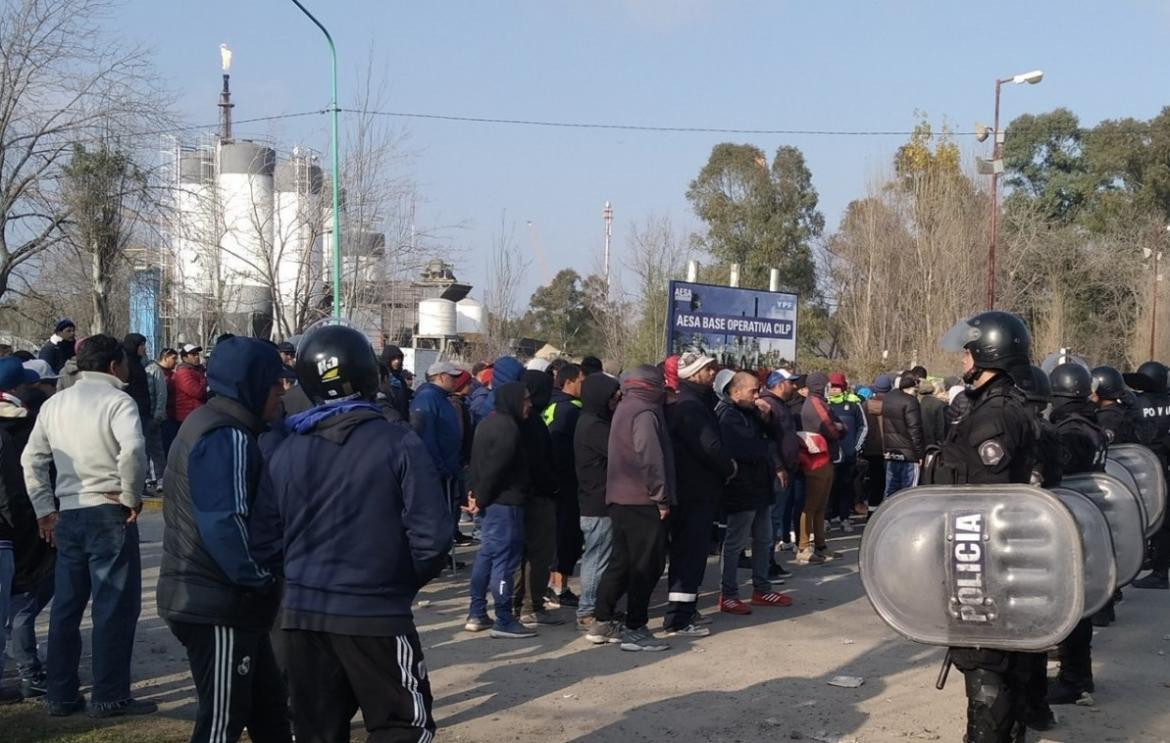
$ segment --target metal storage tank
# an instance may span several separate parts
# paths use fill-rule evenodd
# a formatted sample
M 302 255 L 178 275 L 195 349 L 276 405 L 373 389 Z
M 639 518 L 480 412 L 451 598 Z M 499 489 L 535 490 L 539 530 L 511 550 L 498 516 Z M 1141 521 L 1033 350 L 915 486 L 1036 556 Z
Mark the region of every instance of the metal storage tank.
M 456 303 L 449 300 L 436 298 L 432 299 L 425 299 L 419 302 L 419 318 L 417 335 L 424 337 L 440 337 L 456 335 Z
M 459 301 L 456 306 L 457 317 L 456 322 L 456 329 L 458 334 L 483 334 L 483 304 L 477 300 L 469 297 Z
M 224 303 L 229 314 L 271 314 L 272 308 L 269 263 L 273 241 L 273 176 L 276 152 L 270 147 L 251 141 L 221 142 L 218 182 L 223 221 L 223 236 L 221 240 L 221 272 L 226 285 Z
M 174 242 L 176 263 L 174 269 L 176 289 L 180 294 L 193 295 L 208 294 L 211 289 L 210 275 L 214 269 L 219 248 L 216 227 L 219 220 L 214 188 L 214 169 L 210 151 L 201 149 L 185 149 L 179 153 L 178 170 L 178 187 L 175 199 L 177 213 Z
M 323 222 L 329 216 L 321 198 L 323 178 L 322 169 L 311 158 L 294 150 L 292 158 L 276 163 L 274 170 L 274 200 L 272 258 L 275 274 L 275 282 L 282 310 L 279 329 L 281 335 L 298 331 L 296 318 L 304 314 L 298 311 L 309 304 L 316 304 L 323 296 L 324 287 L 323 260 Z

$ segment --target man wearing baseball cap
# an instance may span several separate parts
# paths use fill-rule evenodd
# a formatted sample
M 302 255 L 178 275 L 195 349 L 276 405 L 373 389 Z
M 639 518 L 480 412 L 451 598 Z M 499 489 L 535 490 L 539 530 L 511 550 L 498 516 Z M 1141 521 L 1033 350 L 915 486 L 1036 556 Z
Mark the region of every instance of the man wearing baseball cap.
M 764 424 L 776 452 L 776 466 L 772 512 L 773 555 L 769 568 L 769 578 L 783 578 L 789 573 L 777 560 L 775 546 L 788 542 L 789 549 L 794 545 L 787 540 L 794 529 L 793 518 L 795 485 L 799 473 L 799 441 L 796 424 L 790 405 L 800 397 L 798 393 L 803 378 L 791 370 L 782 368 L 770 372 L 765 380 L 765 388 L 759 395 L 772 411 Z
M 452 535 L 457 534 L 460 514 L 462 467 L 462 433 L 458 415 L 450 400 L 450 396 L 455 387 L 456 380 L 464 371 L 449 361 L 438 361 L 426 369 L 426 382 L 417 389 L 410 402 L 410 425 L 423 441 L 439 475 L 447 497 L 452 519 Z
M 180 350 L 180 364 L 176 367 L 172 380 L 172 390 L 174 394 L 174 418 L 179 425 L 196 409 L 207 401 L 207 384 L 206 373 L 201 360 L 202 347 L 192 344 L 184 344 Z

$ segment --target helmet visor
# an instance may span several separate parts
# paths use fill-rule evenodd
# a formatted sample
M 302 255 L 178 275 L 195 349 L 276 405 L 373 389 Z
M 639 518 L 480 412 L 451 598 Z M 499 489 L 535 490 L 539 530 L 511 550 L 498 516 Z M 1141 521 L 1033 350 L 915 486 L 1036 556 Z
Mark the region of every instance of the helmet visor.
M 964 318 L 959 321 L 943 335 L 939 342 L 940 348 L 945 351 L 958 353 L 963 351 L 968 344 L 979 339 L 981 335 L 980 329 L 970 323 L 970 318 Z
M 1076 364 L 1082 367 L 1091 374 L 1092 370 L 1088 362 L 1081 357 L 1071 353 L 1065 353 L 1055 352 L 1047 355 L 1040 365 L 1040 368 L 1047 374 L 1051 374 L 1054 369 L 1061 364 L 1070 363 Z

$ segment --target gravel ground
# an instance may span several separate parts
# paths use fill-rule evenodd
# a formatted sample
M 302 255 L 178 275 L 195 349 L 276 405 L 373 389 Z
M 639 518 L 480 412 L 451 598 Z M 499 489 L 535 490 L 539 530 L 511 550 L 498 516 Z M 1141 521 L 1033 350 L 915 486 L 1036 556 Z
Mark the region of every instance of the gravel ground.
M 631 653 L 588 643 L 569 621 L 530 640 L 504 641 L 462 631 L 466 608 L 466 573 L 440 578 L 420 595 L 416 615 L 431 677 L 441 741 L 571 741 L 870 741 L 961 740 L 964 704 L 961 674 L 953 673 L 944 692 L 933 689 L 943 650 L 906 642 L 878 620 L 864 597 L 856 567 L 858 535 L 832 534 L 831 544 L 846 556 L 826 566 L 798 567 L 783 589 L 794 598 L 790 608 L 758 608 L 746 618 L 715 614 L 718 563 L 710 563 L 699 609 L 715 618 L 710 638 L 674 641 L 664 653 Z M 1170 592 L 1127 590 L 1115 625 L 1098 631 L 1095 638 L 1096 706 L 1058 708 L 1059 727 L 1046 734 L 1031 734 L 1028 740 L 1165 742 L 1170 736 Z M 145 512 L 142 521 L 144 593 L 134 664 L 139 696 L 160 702 L 159 716 L 100 725 L 79 717 L 51 721 L 32 703 L 0 709 L 0 741 L 60 741 L 185 740 L 194 710 L 194 695 L 181 648 L 155 613 L 154 595 L 161 545 L 161 513 Z M 838 688 L 827 683 L 839 674 L 864 678 L 859 688 Z M 666 593 L 662 583 L 650 616 L 659 618 Z M 460 558 L 470 562 L 473 549 L 461 549 Z

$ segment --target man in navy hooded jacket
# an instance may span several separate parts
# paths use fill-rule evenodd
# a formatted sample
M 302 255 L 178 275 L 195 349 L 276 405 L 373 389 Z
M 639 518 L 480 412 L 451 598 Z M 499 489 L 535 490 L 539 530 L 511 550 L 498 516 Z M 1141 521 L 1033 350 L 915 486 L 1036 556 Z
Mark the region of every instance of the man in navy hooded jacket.
M 512 356 L 501 356 L 493 364 L 490 388 L 485 394 L 473 397 L 470 402 L 472 423 L 473 428 L 495 411 L 495 398 L 494 391 L 505 384 L 520 381 L 525 371 L 523 364 Z
M 185 419 L 173 444 L 164 480 L 164 543 L 157 597 L 158 612 L 186 649 L 199 703 L 192 741 L 236 741 L 246 726 L 253 741 L 290 741 L 286 696 L 269 637 L 279 600 L 275 577 L 254 557 L 247 535 L 263 472 L 258 437 L 276 414 L 282 393 L 280 357 L 274 345 L 254 338 L 233 337 L 217 345 L 207 369 L 208 386 L 214 396 Z
M 441 572 L 453 541 L 450 517 L 435 467 L 421 440 L 405 423 L 390 421 L 374 402 L 379 380 L 378 364 L 368 340 L 359 332 L 343 325 L 325 325 L 307 334 L 298 348 L 296 370 L 302 388 L 315 406 L 285 419 L 286 434 L 267 463 L 272 486 L 258 502 L 252 531 L 255 548 L 265 564 L 283 571 L 282 629 L 294 724 L 298 738 L 313 741 L 349 740 L 350 720 L 360 707 L 371 740 L 428 741 L 433 734 L 432 697 L 411 607 L 418 590 Z

